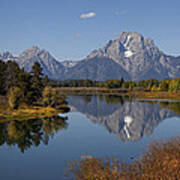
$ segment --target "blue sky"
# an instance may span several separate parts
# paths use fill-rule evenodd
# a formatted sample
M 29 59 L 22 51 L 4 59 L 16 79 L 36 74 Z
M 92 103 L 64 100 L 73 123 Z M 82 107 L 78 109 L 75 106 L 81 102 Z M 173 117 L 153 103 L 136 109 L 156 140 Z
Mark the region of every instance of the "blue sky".
M 86 56 L 93 50 L 104 46 L 107 41 L 111 39 L 115 39 L 120 32 L 125 31 L 135 31 L 141 33 L 147 37 L 151 37 L 163 52 L 172 55 L 180 55 L 180 0 L 0 0 L 0 52 L 5 51 L 9 51 L 15 54 L 19 54 L 24 50 L 34 45 L 47 50 L 58 60 L 66 60 L 64 59 L 75 60 L 81 59 Z

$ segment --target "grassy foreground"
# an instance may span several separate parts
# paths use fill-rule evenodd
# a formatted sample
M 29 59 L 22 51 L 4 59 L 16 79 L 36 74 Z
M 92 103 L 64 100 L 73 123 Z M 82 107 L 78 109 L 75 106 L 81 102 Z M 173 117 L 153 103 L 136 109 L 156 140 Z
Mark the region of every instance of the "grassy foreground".
M 70 172 L 74 175 L 76 180 L 89 180 L 93 179 L 98 180 L 152 180 L 180 180 L 180 137 L 176 137 L 166 141 L 154 141 L 147 149 L 143 154 L 141 158 L 138 159 L 134 162 L 130 164 L 126 164 L 122 163 L 115 159 L 110 159 L 104 160 L 100 158 L 88 157 L 79 162 L 75 161 L 70 164 Z

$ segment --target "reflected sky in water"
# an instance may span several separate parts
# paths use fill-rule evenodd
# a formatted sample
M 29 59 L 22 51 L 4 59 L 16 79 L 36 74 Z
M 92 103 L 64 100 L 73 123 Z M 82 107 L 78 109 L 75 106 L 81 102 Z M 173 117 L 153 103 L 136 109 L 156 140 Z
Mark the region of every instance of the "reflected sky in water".
M 123 161 L 130 162 L 132 157 L 135 158 L 140 156 L 143 149 L 154 139 L 164 139 L 180 134 L 180 103 L 176 102 L 160 102 L 148 101 L 142 102 L 132 101 L 131 99 L 114 96 L 70 96 L 69 101 L 72 111 L 67 114 L 67 119 L 56 117 L 49 119 L 37 120 L 33 120 L 25 122 L 13 122 L 0 123 L 0 157 L 1 161 L 0 166 L 1 171 L 0 175 L 0 179 L 7 180 L 13 179 L 14 180 L 37 180 L 41 179 L 46 180 L 56 180 L 63 179 L 64 173 L 66 163 L 70 160 L 80 159 L 82 154 L 100 157 L 117 157 Z

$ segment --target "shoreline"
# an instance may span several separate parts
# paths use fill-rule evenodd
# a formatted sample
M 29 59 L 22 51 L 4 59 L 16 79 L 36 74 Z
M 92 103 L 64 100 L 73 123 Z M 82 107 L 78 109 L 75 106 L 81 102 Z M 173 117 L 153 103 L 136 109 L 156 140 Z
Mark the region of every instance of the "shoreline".
M 136 90 L 132 91 L 125 89 L 111 89 L 105 88 L 87 87 L 60 87 L 62 88 L 57 88 L 59 91 L 65 94 L 70 95 L 103 95 L 101 94 L 110 95 L 127 96 L 129 96 L 135 99 L 167 99 L 180 100 L 180 93 L 174 93 L 163 91 L 156 91 Z
M 65 105 L 62 105 L 57 109 L 50 107 L 32 106 L 28 106 L 20 107 L 19 109 L 15 110 L 10 110 L 10 109 L 6 107 L 6 111 L 5 108 L 1 109 L 0 110 L 0 122 L 15 120 L 21 121 L 39 118 L 46 118 L 55 116 L 59 114 L 59 113 L 63 113 L 68 111 L 69 109 L 69 107 Z
M 85 88 L 80 87 L 76 88 L 71 88 L 67 87 L 69 88 L 55 88 L 58 90 L 63 94 L 72 95 L 112 95 L 125 97 L 129 97 L 133 99 L 142 100 L 159 100 L 157 99 L 166 100 L 180 100 L 180 93 L 174 93 L 158 91 L 129 91 L 125 89 L 117 89 L 97 88 L 91 88 L 93 87 Z M 58 108 L 49 107 L 35 106 L 29 106 L 25 105 L 16 110 L 11 110 L 8 106 L 7 102 L 7 98 L 3 96 L 0 96 L 0 103 L 1 101 L 0 110 L 0 122 L 4 121 L 15 120 L 20 120 L 18 121 L 39 118 L 51 117 L 57 115 L 57 114 L 66 112 L 70 110 L 70 108 L 66 105 L 62 105 Z

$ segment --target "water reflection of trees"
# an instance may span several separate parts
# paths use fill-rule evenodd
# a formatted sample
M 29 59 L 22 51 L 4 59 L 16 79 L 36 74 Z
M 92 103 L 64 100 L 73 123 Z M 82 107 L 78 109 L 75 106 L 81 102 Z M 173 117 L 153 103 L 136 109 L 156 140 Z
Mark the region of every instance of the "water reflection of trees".
M 105 99 L 106 103 L 111 104 L 118 104 L 116 103 L 124 104 L 124 100 L 125 98 L 121 96 L 109 95 L 105 95 Z
M 41 142 L 46 145 L 47 145 L 49 141 L 49 137 L 53 137 L 54 134 L 61 130 L 66 129 L 68 125 L 66 121 L 67 119 L 68 118 L 58 116 L 54 116 L 52 117 L 41 119 L 34 119 L 22 121 L 13 121 L 2 123 L 0 123 L 0 146 L 4 144 L 8 144 L 6 145 L 11 146 L 17 145 L 18 148 L 23 152 L 33 146 L 37 147 L 38 146 L 39 146 Z
M 170 110 L 176 114 L 180 114 L 180 101 L 157 101 L 153 100 L 155 101 L 142 101 L 140 102 L 145 102 L 151 104 L 158 104 L 159 103 L 161 107 L 161 108 Z
M 179 103 L 175 102 L 160 102 L 160 104 L 162 108 L 166 108 L 172 110 L 174 113 L 179 114 L 180 114 L 180 101 Z
M 135 99 L 133 100 L 131 97 L 127 96 L 111 95 L 105 94 L 107 95 L 99 95 L 97 96 L 99 101 L 101 102 L 104 101 L 108 104 L 119 104 L 123 105 L 125 101 L 131 101 L 135 101 Z M 180 114 L 180 102 L 178 101 L 162 101 L 152 100 L 154 101 L 150 100 L 151 101 L 145 100 L 140 101 L 138 102 L 145 102 L 151 104 L 157 104 L 159 103 L 162 109 L 163 108 L 168 109 L 172 111 L 177 114 Z M 82 97 L 82 98 L 86 104 L 90 103 L 92 101 L 92 97 L 94 96 L 90 95 L 83 95 L 85 96 L 79 96 Z
M 114 95 L 101 95 L 99 96 L 70 96 L 68 99 L 69 105 L 73 107 L 73 109 L 84 114 L 94 123 L 99 124 L 107 129 L 111 133 L 117 134 L 118 137 L 123 141 L 136 141 L 142 138 L 143 136 L 152 134 L 155 128 L 165 119 L 175 117 L 179 117 L 180 111 L 180 102 L 171 101 L 143 100 L 136 100 L 129 97 Z

